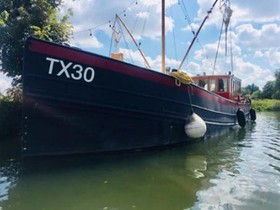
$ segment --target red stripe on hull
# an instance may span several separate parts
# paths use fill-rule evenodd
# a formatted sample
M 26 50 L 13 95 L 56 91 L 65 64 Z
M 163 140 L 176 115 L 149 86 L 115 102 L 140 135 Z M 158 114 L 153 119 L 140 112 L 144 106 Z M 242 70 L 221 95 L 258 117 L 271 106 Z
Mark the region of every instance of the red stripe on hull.
M 55 44 L 38 41 L 35 38 L 30 40 L 29 50 L 34 52 L 51 56 L 56 56 L 56 57 L 77 62 L 104 69 L 135 77 L 141 78 L 147 80 L 177 88 L 172 77 L 163 74 L 155 71 L 139 67 L 112 59 L 91 53 L 73 49 L 68 47 L 60 46 Z

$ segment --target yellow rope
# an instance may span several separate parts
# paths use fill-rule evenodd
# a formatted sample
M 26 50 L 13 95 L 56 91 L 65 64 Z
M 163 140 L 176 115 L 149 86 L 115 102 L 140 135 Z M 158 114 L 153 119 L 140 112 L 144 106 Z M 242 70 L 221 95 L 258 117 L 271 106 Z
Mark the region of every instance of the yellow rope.
M 189 76 L 186 72 L 180 71 L 176 71 L 178 72 L 169 72 L 171 73 L 169 74 L 175 78 L 175 83 L 177 86 L 181 86 L 181 83 L 185 84 L 189 84 L 193 83 L 193 81 L 190 75 Z

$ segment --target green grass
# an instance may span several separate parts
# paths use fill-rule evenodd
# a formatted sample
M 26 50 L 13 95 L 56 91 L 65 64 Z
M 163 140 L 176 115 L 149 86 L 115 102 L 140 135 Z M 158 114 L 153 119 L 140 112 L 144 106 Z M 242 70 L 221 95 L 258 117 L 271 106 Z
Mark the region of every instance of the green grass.
M 252 102 L 252 107 L 257 111 L 280 111 L 280 100 L 270 99 L 254 99 Z

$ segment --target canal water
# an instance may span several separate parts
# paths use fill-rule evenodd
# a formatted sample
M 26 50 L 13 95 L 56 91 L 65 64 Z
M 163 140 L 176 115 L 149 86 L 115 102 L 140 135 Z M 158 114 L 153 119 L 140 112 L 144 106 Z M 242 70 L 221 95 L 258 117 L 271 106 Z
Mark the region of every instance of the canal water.
M 153 151 L 90 155 L 81 155 L 45 158 L 21 159 L 20 152 L 19 139 L 8 139 L 0 141 L 0 210 L 151 210 L 195 210 L 204 209 L 273 210 L 280 210 L 280 113 L 258 113 L 256 124 L 250 124 L 244 129 L 237 129 L 219 137 L 188 145 Z

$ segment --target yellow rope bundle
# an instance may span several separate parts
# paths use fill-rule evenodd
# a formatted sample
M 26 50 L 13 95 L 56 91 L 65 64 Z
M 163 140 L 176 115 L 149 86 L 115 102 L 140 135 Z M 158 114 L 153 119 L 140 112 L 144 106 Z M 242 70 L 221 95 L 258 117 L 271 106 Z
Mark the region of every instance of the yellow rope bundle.
M 175 79 L 175 84 L 178 86 L 182 85 L 181 84 L 181 83 L 185 84 L 189 84 L 193 83 L 193 81 L 190 75 L 189 76 L 186 72 L 180 71 L 176 71 L 178 72 L 170 72 L 170 75 L 174 77 Z

